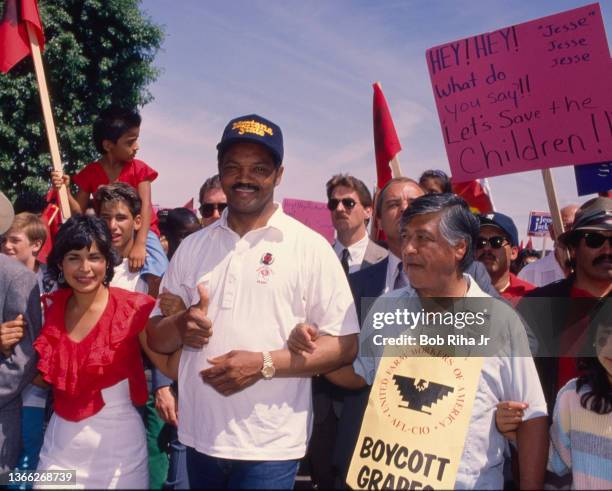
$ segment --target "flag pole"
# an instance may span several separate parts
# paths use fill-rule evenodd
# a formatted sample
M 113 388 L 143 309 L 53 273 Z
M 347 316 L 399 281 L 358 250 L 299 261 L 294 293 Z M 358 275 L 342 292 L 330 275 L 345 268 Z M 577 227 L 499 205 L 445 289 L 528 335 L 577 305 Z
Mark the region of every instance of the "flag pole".
M 564 232 L 564 228 L 558 203 L 551 169 L 547 168 L 542 170 L 542 174 L 544 182 L 545 190 L 553 222 L 553 228 L 555 232 L 555 237 L 557 238 Z M 569 252 L 566 247 L 564 250 L 564 260 L 571 260 Z M 553 254 L 555 253 L 555 249 L 553 246 Z M 543 254 L 545 254 L 544 250 Z
M 57 138 L 46 80 L 38 38 L 29 22 L 25 22 L 28 34 L 40 96 L 42 109 L 48 138 L 53 168 L 56 171 L 64 172 L 63 171 Z M 58 192 L 60 209 L 64 220 L 68 219 L 71 215 L 66 185 L 62 185 Z
M 558 203 L 552 174 L 550 169 L 542 169 L 542 173 L 547 199 L 553 222 L 553 227 L 555 232 L 555 236 L 559 237 L 564 231 L 560 210 Z
M 402 175 L 402 174 L 398 157 L 397 158 L 397 154 L 389 163 L 390 169 L 391 167 L 392 177 L 394 178 L 403 176 Z

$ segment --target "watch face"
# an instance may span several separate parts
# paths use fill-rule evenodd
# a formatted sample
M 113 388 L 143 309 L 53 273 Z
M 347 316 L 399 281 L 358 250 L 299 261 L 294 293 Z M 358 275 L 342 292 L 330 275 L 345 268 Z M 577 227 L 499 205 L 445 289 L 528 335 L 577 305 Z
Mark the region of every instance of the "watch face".
M 264 366 L 261 371 L 264 378 L 272 378 L 275 372 L 275 370 L 273 366 Z

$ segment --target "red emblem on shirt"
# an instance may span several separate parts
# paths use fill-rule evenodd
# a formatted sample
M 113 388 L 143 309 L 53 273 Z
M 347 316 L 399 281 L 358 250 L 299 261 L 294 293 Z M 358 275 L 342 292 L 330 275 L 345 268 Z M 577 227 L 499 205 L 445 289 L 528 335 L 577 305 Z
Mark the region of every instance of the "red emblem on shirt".
M 264 254 L 261 259 L 261 263 L 265 265 L 270 265 L 274 262 L 274 258 L 272 254 L 273 253 L 268 252 Z
M 260 284 L 267 284 L 274 273 L 273 270 L 266 265 L 260 267 L 256 270 L 257 276 L 256 281 Z

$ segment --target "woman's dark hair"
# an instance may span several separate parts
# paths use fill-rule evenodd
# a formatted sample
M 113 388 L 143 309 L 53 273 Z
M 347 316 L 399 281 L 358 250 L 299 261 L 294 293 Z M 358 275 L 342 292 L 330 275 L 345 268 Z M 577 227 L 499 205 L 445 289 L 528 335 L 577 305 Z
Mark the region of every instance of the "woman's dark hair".
M 61 270 L 60 266 L 66 254 L 73 250 L 90 249 L 92 244 L 96 244 L 98 249 L 107 261 L 107 269 L 103 284 L 108 287 L 113 277 L 115 266 L 120 263 L 120 259 L 112 244 L 111 234 L 104 220 L 94 216 L 84 215 L 74 215 L 61 226 L 55 238 L 53 248 L 48 258 L 48 270 L 51 277 L 57 281 L 60 288 L 69 286 L 60 277 Z
M 584 387 L 590 388 L 580 398 L 581 406 L 598 414 L 608 414 L 612 412 L 612 384 L 610 381 L 608 372 L 598 359 L 593 357 L 587 357 L 578 359 L 578 367 L 581 373 L 577 381 L 576 390 L 579 391 Z M 612 333 L 612 302 L 604 300 L 604 304 L 598 311 L 591 322 L 589 328 L 593 334 L 591 336 L 596 352 L 604 347 Z
M 452 188 L 450 179 L 446 173 L 440 170 L 432 169 L 426 171 L 419 177 L 419 183 L 422 187 L 426 179 L 435 179 L 441 187 L 442 193 L 452 193 Z

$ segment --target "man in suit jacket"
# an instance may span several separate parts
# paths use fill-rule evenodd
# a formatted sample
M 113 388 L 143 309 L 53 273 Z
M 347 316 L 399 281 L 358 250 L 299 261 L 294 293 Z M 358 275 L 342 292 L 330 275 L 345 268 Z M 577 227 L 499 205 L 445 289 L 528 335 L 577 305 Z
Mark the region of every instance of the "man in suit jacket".
M 333 246 L 346 274 L 362 270 L 378 263 L 387 257 L 388 251 L 371 240 L 368 236 L 366 227 L 372 215 L 372 197 L 366 185 L 360 180 L 347 174 L 340 174 L 332 177 L 326 184 L 328 203 L 332 221 L 338 237 Z M 342 402 L 344 391 L 335 386 L 322 377 L 314 377 L 312 382 L 314 423 L 308 451 L 311 478 L 321 489 L 328 489 L 334 486 L 335 473 L 332 467 L 332 454 L 336 436 L 338 419 L 342 410 Z
M 377 202 L 376 215 L 387 238 L 389 252 L 377 246 L 367 237 L 366 224 L 372 213 L 372 201 L 366 186 L 362 182 L 348 176 L 335 176 L 327 183 L 328 203 L 338 235 L 334 248 L 342 262 L 343 245 L 356 244 L 355 237 L 368 242 L 361 265 L 349 262 L 349 280 L 359 317 L 361 299 L 367 297 L 377 297 L 390 289 L 407 285 L 401 269 L 399 223 L 402 213 L 413 200 L 425 193 L 413 179 L 402 177 L 392 179 L 382 190 Z M 360 424 L 369 393 L 369 387 L 358 391 L 350 391 L 337 387 L 322 377 L 316 377 L 313 384 L 314 427 L 309 449 L 309 459 L 312 480 L 321 488 L 328 489 L 343 483 L 349 460 L 357 438 Z M 375 251 L 381 249 L 385 252 L 373 265 L 369 259 L 368 249 Z M 352 252 L 350 245 L 348 249 L 353 259 L 360 259 Z M 361 206 L 352 204 L 347 199 L 360 202 Z

